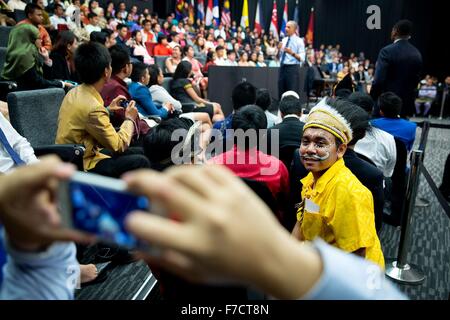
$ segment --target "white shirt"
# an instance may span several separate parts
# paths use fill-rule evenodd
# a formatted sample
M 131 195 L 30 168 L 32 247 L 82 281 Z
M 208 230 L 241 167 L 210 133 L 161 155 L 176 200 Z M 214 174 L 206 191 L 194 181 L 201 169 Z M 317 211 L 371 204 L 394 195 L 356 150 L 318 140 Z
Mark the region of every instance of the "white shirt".
M 182 111 L 182 106 L 180 102 L 172 97 L 167 90 L 163 87 L 159 85 L 152 85 L 149 89 L 153 102 L 157 104 L 161 104 L 161 105 L 167 102 L 171 103 L 177 111 L 183 112 Z
M 289 36 L 291 37 L 284 37 L 282 41 L 282 47 L 280 51 L 280 63 L 288 65 L 300 64 L 304 62 L 305 62 L 305 55 L 306 55 L 304 42 L 303 39 L 294 34 L 295 35 Z M 300 55 L 301 59 L 300 61 L 295 58 L 294 56 L 287 53 L 285 54 L 284 61 L 282 61 L 283 57 L 284 50 L 286 47 L 289 38 L 290 38 L 288 49 L 289 48 L 292 50 L 294 55 L 295 54 Z
M 68 25 L 67 24 L 67 19 L 66 21 L 65 17 L 58 17 L 57 15 L 53 15 L 49 18 L 52 25 L 53 25 L 55 29 L 58 29 L 58 24 Z
M 271 111 L 266 110 L 265 112 L 267 120 L 267 128 L 270 128 L 279 123 L 282 121 L 281 117 L 277 116 L 270 112 Z
M 383 173 L 384 177 L 391 177 L 393 173 L 396 161 L 396 147 L 394 137 L 390 134 L 380 129 L 372 127 L 366 133 L 365 137 L 357 142 L 355 146 L 354 151 L 363 155 L 372 160 L 375 164 Z
M 218 66 L 228 66 L 230 65 L 228 59 L 225 59 L 221 57 L 222 58 L 218 58 L 215 60 L 215 64 Z
M 17 10 L 25 10 L 26 5 L 27 4 L 19 0 L 9 0 L 7 4 L 8 6 L 12 11 Z
M 9 143 L 14 150 L 26 164 L 29 164 L 38 161 L 30 144 L 26 139 L 18 134 L 18 133 L 2 114 L 0 112 L 0 127 L 4 133 Z M 0 172 L 5 173 L 11 171 L 15 166 L 15 164 L 11 157 L 1 142 L 0 143 Z
M 85 29 L 89 35 L 93 32 L 95 31 L 97 32 L 101 32 L 101 28 L 98 26 L 94 26 L 90 24 L 89 24 L 85 26 Z
M 219 36 L 225 40 L 226 40 L 226 34 L 224 29 L 220 30 L 218 29 L 214 31 L 214 34 L 215 38 L 218 38 Z

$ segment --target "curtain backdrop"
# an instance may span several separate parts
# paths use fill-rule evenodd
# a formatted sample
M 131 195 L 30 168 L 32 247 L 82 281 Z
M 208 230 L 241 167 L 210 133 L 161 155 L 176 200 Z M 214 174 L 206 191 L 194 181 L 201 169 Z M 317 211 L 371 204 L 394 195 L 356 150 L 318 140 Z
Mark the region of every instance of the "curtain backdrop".
M 446 60 L 450 55 L 450 49 L 446 42 L 448 37 L 447 32 L 448 11 L 444 7 L 446 1 L 434 0 L 299 0 L 299 18 L 300 34 L 303 38 L 306 31 L 311 7 L 315 8 L 314 44 L 316 48 L 321 44 L 340 44 L 344 55 L 348 55 L 352 52 L 358 53 L 363 50 L 367 57 L 373 61 L 377 58 L 379 50 L 390 43 L 390 34 L 392 27 L 396 21 L 406 18 L 414 23 L 413 37 L 411 41 L 422 53 L 424 60 L 424 73 L 430 73 L 441 78 L 450 75 L 450 64 Z M 153 5 L 155 11 L 163 18 L 170 12 L 174 12 L 175 0 L 126 0 L 127 3 L 135 3 L 140 7 Z M 381 30 L 369 30 L 366 26 L 366 21 L 369 16 L 366 12 L 368 5 L 378 5 L 381 10 Z M 269 27 L 273 4 L 273 0 L 262 0 L 262 9 L 265 19 L 264 21 L 267 31 Z M 230 0 L 232 19 L 239 22 L 241 17 L 243 0 Z M 257 0 L 248 0 L 250 25 L 253 29 Z M 277 0 L 278 21 L 281 26 L 284 0 Z M 295 0 L 288 0 L 289 18 L 293 17 L 294 12 Z M 219 5 L 223 6 L 223 0 L 219 0 Z M 114 0 L 115 4 L 120 1 Z

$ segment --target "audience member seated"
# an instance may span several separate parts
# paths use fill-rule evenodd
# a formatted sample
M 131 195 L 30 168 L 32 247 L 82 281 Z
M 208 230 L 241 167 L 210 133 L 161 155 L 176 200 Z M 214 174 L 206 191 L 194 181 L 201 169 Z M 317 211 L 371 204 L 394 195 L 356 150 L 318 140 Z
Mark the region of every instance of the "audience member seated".
M 39 34 L 39 39 L 41 39 L 41 46 L 50 52 L 52 48 L 52 44 L 50 36 L 46 29 L 43 25 L 43 12 L 44 12 L 40 6 L 32 3 L 28 3 L 25 9 L 25 15 L 27 18 L 19 22 L 18 25 L 25 24 L 33 25 L 38 28 Z
M 133 31 L 132 36 L 131 42 L 130 46 L 132 50 L 133 56 L 138 57 L 142 57 L 144 64 L 145 62 L 148 66 L 149 65 L 154 63 L 154 59 L 149 54 L 146 47 L 145 46 L 142 37 L 142 33 L 139 31 Z
M 202 71 L 203 66 L 194 56 L 195 52 L 192 46 L 190 45 L 186 45 L 183 49 L 183 54 L 184 56 L 183 61 L 187 61 L 191 63 L 192 67 L 192 73 L 193 85 L 199 88 L 204 97 L 206 97 L 206 93 L 208 88 L 208 78 L 203 75 L 201 69 Z
M 125 81 L 131 74 L 133 65 L 132 65 L 128 51 L 124 49 L 121 46 L 117 45 L 109 48 L 111 59 L 112 75 L 103 87 L 101 93 L 103 99 L 106 106 L 109 106 L 116 97 L 120 95 L 124 97 L 127 101 L 132 99 Z M 116 110 L 110 110 L 111 121 L 115 127 L 121 126 L 126 117 L 123 107 Z M 142 141 L 142 136 L 146 134 L 150 129 L 147 123 L 143 120 L 141 120 L 137 117 L 135 137 L 138 142 Z
M 392 176 L 396 162 L 396 147 L 394 137 L 390 134 L 369 124 L 364 137 L 356 142 L 354 149 L 355 152 L 364 156 L 372 161 L 383 173 L 384 177 L 389 178 Z M 372 115 L 374 104 L 372 97 L 366 93 L 356 92 L 349 96 L 348 100 L 365 110 L 369 115 Z
M 151 94 L 154 103 L 161 104 L 168 103 L 172 105 L 176 113 L 180 114 L 180 117 L 188 118 L 194 121 L 200 121 L 204 124 L 207 124 L 210 129 L 212 127 L 212 123 L 208 113 L 204 112 L 193 112 L 183 113 L 182 106 L 180 102 L 172 97 L 166 89 L 162 86 L 164 79 L 162 71 L 157 65 L 152 65 L 148 67 L 150 77 L 149 84 L 149 90 Z
M 162 105 L 156 104 L 153 102 L 152 97 L 149 90 L 147 86 L 149 83 L 150 77 L 148 68 L 145 63 L 138 62 L 138 63 L 133 64 L 133 69 L 131 74 L 131 78 L 132 82 L 128 87 L 128 89 L 132 99 L 136 102 L 136 106 L 140 114 L 144 116 L 148 116 L 151 115 L 160 117 L 162 119 L 167 119 L 174 109 L 174 106 L 167 102 Z
M 138 148 L 129 149 L 132 137 L 135 131 L 138 112 L 132 100 L 125 110 L 125 118 L 117 133 L 110 121 L 108 110 L 124 109 L 118 105 L 127 98 L 120 96 L 116 97 L 110 104 L 108 109 L 104 107 L 104 102 L 100 93 L 111 75 L 111 56 L 106 48 L 98 43 L 91 42 L 80 45 L 75 54 L 75 67 L 83 84 L 72 89 L 63 100 L 59 115 L 56 143 L 61 144 L 71 143 L 84 145 L 85 149 L 84 158 L 84 170 L 117 178 L 125 172 L 140 168 L 149 168 L 149 162 Z
M 327 99 L 327 101 L 323 100 L 310 111 L 304 129 L 300 150 L 301 162 L 309 173 L 301 182 L 303 186 L 301 193 L 303 200 L 300 205 L 297 214 L 297 223 L 293 231 L 293 235 L 302 241 L 311 241 L 318 237 L 340 249 L 363 257 L 375 263 L 384 269 L 384 259 L 375 226 L 374 207 L 372 195 L 369 191 L 345 165 L 343 158 L 349 143 L 353 138 L 353 132 L 349 122 L 355 106 L 348 101 Z
M 59 33 L 52 51 L 50 54 L 50 57 L 52 61 L 52 65 L 49 67 L 44 65 L 44 74 L 47 79 L 60 79 L 73 81 L 75 82 L 79 82 L 76 73 L 73 59 L 75 51 L 78 46 L 78 42 L 76 37 L 72 31 L 63 31 Z
M 162 122 L 151 131 L 146 137 L 144 141 L 144 153 L 150 161 L 152 169 L 162 171 L 171 166 L 183 164 L 200 164 L 199 159 L 195 158 L 200 152 L 200 143 L 194 139 L 194 134 L 199 134 L 199 131 L 191 130 L 191 134 L 188 138 L 189 131 L 194 124 L 192 120 L 184 118 L 173 118 Z M 172 134 L 177 130 L 185 130 L 185 134 L 176 141 L 172 140 Z M 174 158 L 172 151 L 181 143 L 186 143 L 190 144 L 179 150 L 180 152 Z M 188 150 L 191 154 L 184 154 L 182 153 Z M 181 163 L 175 163 L 176 160 L 183 162 Z
M 99 24 L 99 19 L 97 14 L 92 12 L 88 14 L 89 24 L 85 26 L 85 29 L 90 36 L 90 33 L 94 31 L 101 32 L 101 27 L 97 24 Z
M 420 85 L 419 91 L 418 93 L 418 97 L 415 101 L 416 116 L 417 115 L 421 115 L 421 106 L 424 105 L 425 107 L 423 114 L 423 116 L 427 116 L 431 108 L 431 106 L 435 99 L 437 94 L 437 89 L 435 85 L 433 83 L 433 78 L 428 78 L 426 84 L 424 84 Z
M 152 30 L 152 24 L 151 20 L 144 20 L 142 24 L 143 24 L 143 29 L 141 30 L 142 36 L 142 40 L 144 44 L 147 43 L 154 43 L 155 41 L 155 35 L 153 31 Z
M 239 84 L 233 89 L 232 94 L 233 112 L 229 115 L 222 121 L 216 122 L 212 128 L 219 130 L 224 138 L 225 139 L 227 138 L 227 134 L 226 130 L 232 128 L 232 120 L 234 115 L 238 110 L 244 106 L 254 104 L 256 100 L 256 89 L 250 82 L 244 81 Z
M 173 97 L 182 103 L 192 103 L 196 105 L 196 108 L 194 108 L 193 112 L 207 112 L 210 117 L 212 122 L 222 121 L 224 117 L 220 104 L 206 100 L 200 97 L 195 91 L 189 78 L 192 73 L 192 65 L 187 61 L 182 61 L 177 67 L 172 80 L 170 84 L 170 90 Z
M 0 173 L 2 174 L 10 172 L 18 166 L 34 163 L 38 161 L 34 153 L 34 151 L 29 142 L 17 132 L 6 118 L 0 112 Z
M 225 165 L 239 177 L 262 182 L 266 184 L 276 199 L 286 199 L 289 191 L 289 175 L 286 166 L 278 159 L 272 156 L 265 154 L 258 150 L 259 138 L 259 130 L 267 129 L 267 120 L 264 111 L 259 107 L 255 105 L 247 105 L 237 110 L 234 114 L 232 120 L 232 128 L 234 131 L 234 145 L 232 149 L 210 159 L 209 163 Z M 244 134 L 249 137 L 243 137 Z
M 172 53 L 172 49 L 169 45 L 167 40 L 167 36 L 164 35 L 160 35 L 158 38 L 158 44 L 155 46 L 154 51 L 154 55 L 157 56 L 170 56 Z
M 57 30 L 62 27 L 59 26 L 64 26 L 68 28 L 63 6 L 60 4 L 56 4 L 54 7 L 54 16 L 53 14 L 50 18 L 50 21 L 54 29 Z
M 117 27 L 117 34 L 118 32 L 116 39 L 116 45 L 121 47 L 122 49 L 126 51 L 130 54 L 130 51 L 128 46 L 127 45 L 128 28 L 127 25 L 123 24 L 119 24 Z
M 283 119 L 281 123 L 277 124 L 268 130 L 267 135 L 268 147 L 271 148 L 271 140 L 272 134 L 276 129 L 278 132 L 278 145 L 279 149 L 289 146 L 295 146 L 300 147 L 303 130 L 304 123 L 300 119 L 302 115 L 302 110 L 300 100 L 292 96 L 288 96 L 283 98 L 280 102 L 279 107 L 281 114 L 282 119 Z
M 386 92 L 379 96 L 378 102 L 381 118 L 372 120 L 372 125 L 391 134 L 400 140 L 405 144 L 408 151 L 411 151 L 415 138 L 417 125 L 413 122 L 400 118 L 400 114 L 402 106 L 402 100 L 395 94 L 391 92 Z
M 175 72 L 175 71 L 178 65 L 181 61 L 182 60 L 181 57 L 182 53 L 180 45 L 176 46 L 172 49 L 172 53 L 170 57 L 168 57 L 165 61 L 166 72 L 170 74 L 176 73 Z
M 265 111 L 266 116 L 267 120 L 267 128 L 270 128 L 277 124 L 281 122 L 281 120 L 279 117 L 268 110 L 271 107 L 272 103 L 272 99 L 269 90 L 268 90 L 264 88 L 261 88 L 256 91 L 256 99 L 255 104 Z
M 53 87 L 63 88 L 73 86 L 66 82 L 58 80 L 46 80 L 43 76 L 43 64 L 51 65 L 51 61 L 47 50 L 41 46 L 41 42 L 38 29 L 32 25 L 23 23 L 14 27 L 9 36 L 9 44 L 7 50 L 4 68 L 2 78 L 17 82 L 18 90 L 28 90 L 41 89 Z
M 209 67 L 215 65 L 216 65 L 217 55 L 215 51 L 209 51 L 207 54 L 206 58 L 206 62 L 204 66 L 203 65 L 203 70 L 202 70 L 205 74 L 209 72 Z

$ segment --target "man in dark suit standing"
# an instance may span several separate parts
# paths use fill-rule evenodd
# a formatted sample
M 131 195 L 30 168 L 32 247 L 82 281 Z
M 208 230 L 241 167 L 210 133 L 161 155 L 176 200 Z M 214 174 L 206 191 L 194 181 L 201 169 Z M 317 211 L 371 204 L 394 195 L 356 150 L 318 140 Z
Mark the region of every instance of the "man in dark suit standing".
M 391 91 L 397 94 L 403 100 L 403 105 L 401 117 L 410 117 L 414 112 L 415 90 L 420 79 L 420 73 L 422 66 L 422 57 L 420 51 L 408 41 L 411 37 L 412 29 L 412 23 L 407 20 L 400 20 L 393 28 L 391 34 L 391 39 L 395 42 L 381 49 L 376 63 L 376 67 L 373 84 L 371 91 L 372 98 L 376 101 L 381 93 Z M 378 116 L 379 109 L 377 107 L 374 114 Z

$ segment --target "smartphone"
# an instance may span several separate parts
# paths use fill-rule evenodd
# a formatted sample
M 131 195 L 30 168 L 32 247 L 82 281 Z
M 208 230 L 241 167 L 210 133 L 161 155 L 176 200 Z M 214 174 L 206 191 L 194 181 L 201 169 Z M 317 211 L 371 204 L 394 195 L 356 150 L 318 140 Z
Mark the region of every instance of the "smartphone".
M 126 230 L 124 226 L 124 222 L 127 215 L 134 210 L 142 210 L 146 211 L 150 209 L 150 203 L 146 197 L 135 195 L 127 191 L 127 185 L 123 180 L 115 179 L 90 173 L 76 172 L 71 179 L 61 184 L 59 196 L 59 203 L 64 225 L 96 235 L 99 241 L 108 244 L 115 244 L 128 249 L 148 249 L 147 245 L 137 239 Z
M 129 103 L 129 101 L 127 100 L 122 100 L 119 104 L 120 106 L 126 109 L 128 107 Z

